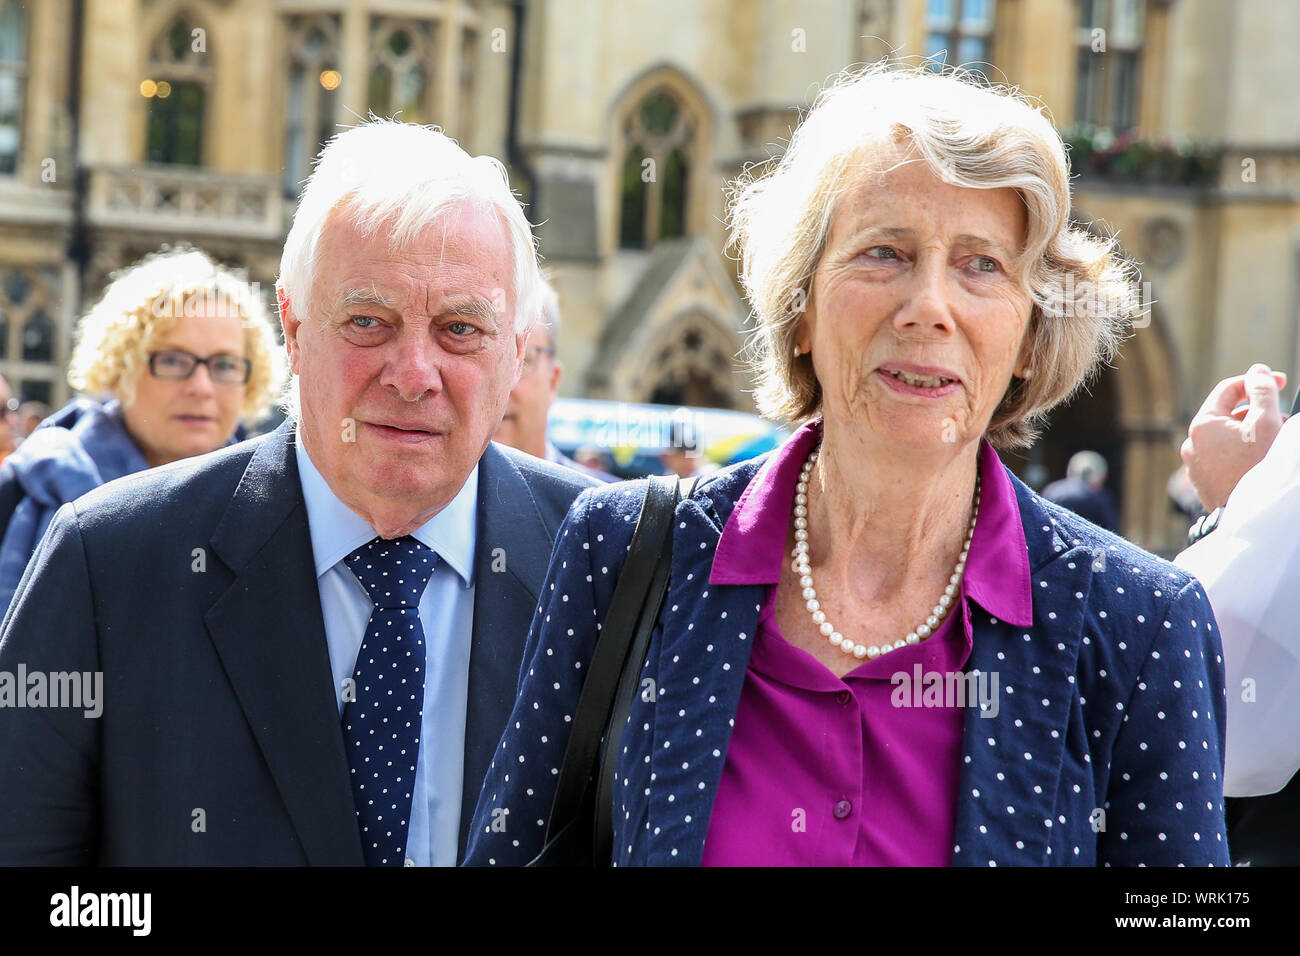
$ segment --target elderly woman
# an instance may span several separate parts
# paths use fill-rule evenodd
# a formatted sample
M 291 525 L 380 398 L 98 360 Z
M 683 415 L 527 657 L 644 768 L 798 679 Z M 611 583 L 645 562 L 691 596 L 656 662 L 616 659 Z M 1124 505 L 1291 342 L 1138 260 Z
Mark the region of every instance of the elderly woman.
M 704 478 L 676 511 L 670 580 L 613 771 L 613 863 L 728 865 L 1225 865 L 1228 861 L 1221 796 L 1225 698 L 1217 628 L 1198 582 L 1157 558 L 1038 497 L 1002 466 L 995 449 L 1028 445 L 1036 422 L 1114 353 L 1133 300 L 1131 270 L 1103 243 L 1069 226 L 1068 162 L 1050 122 L 1018 97 L 951 76 L 882 66 L 843 79 L 821 95 L 773 171 L 740 186 L 731 223 L 756 319 L 761 411 L 804 424 L 780 450 Z M 537 855 L 588 662 L 625 555 L 644 486 L 630 483 L 585 492 L 575 503 L 558 540 L 526 652 L 519 697 L 479 800 L 469 863 L 519 865 Z
M 244 422 L 251 424 L 265 416 L 283 378 L 281 354 L 266 309 L 250 285 L 197 250 L 183 249 L 151 255 L 115 276 L 99 301 L 82 320 L 67 377 L 73 388 L 104 399 L 77 398 L 44 421 L 0 467 L 0 608 L 7 608 L 36 546 L 58 507 L 106 482 L 150 467 L 209 452 L 244 437 Z

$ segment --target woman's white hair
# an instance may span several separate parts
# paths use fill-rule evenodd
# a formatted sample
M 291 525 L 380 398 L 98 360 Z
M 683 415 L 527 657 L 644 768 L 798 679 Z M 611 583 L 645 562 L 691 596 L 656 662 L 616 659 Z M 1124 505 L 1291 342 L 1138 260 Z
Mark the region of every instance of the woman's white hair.
M 468 201 L 499 213 L 513 247 L 513 287 L 515 332 L 522 333 L 536 322 L 541 305 L 542 289 L 535 239 L 522 207 L 512 191 L 504 165 L 490 156 L 472 157 L 438 128 L 373 117 L 369 121 L 336 134 L 322 149 L 301 196 L 283 249 L 277 286 L 292 303 L 295 313 L 305 321 L 312 311 L 311 291 L 317 263 L 317 247 L 326 222 L 338 210 L 366 236 L 382 229 L 396 250 L 410 242 L 420 231 L 455 205 Z M 290 414 L 297 410 L 289 394 Z M 296 393 L 296 381 L 289 390 Z
M 741 258 L 741 280 L 753 308 L 755 325 L 748 349 L 757 380 L 756 399 L 760 411 L 774 419 L 795 422 L 810 418 L 821 410 L 821 391 L 808 356 L 791 357 L 796 334 L 845 184 L 854 170 L 873 167 L 872 156 L 906 141 L 944 182 L 970 189 L 1015 188 L 1027 209 L 1028 233 L 1016 270 L 1034 301 L 1028 329 L 1030 376 L 1012 380 L 989 425 L 988 438 L 1001 448 L 1029 445 L 1046 411 L 1069 398 L 1100 364 L 1113 358 L 1138 308 L 1134 267 L 1115 252 L 1115 243 L 1070 226 L 1069 166 L 1062 140 L 1042 110 L 1011 89 L 987 87 L 979 77 L 958 71 L 938 75 L 923 68 L 886 61 L 842 74 L 819 95 L 779 160 L 745 173 L 732 188 L 731 243 Z

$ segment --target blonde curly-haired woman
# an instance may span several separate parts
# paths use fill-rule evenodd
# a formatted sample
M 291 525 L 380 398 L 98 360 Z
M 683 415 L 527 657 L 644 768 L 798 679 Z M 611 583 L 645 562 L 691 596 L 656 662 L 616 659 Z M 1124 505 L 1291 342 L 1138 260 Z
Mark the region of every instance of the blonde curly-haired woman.
M 58 508 L 105 482 L 148 468 L 211 451 L 244 438 L 244 428 L 265 417 L 283 379 L 283 361 L 267 311 L 247 282 L 200 251 L 184 247 L 150 255 L 114 276 L 104 294 L 81 321 L 68 375 L 69 383 L 83 395 L 46 419 L 0 467 L 0 609 L 7 608 L 33 551 Z

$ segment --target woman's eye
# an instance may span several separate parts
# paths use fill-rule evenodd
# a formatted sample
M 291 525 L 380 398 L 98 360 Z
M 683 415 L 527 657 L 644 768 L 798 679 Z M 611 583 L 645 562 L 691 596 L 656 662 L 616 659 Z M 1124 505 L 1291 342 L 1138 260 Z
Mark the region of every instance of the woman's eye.
M 995 260 L 986 256 L 976 256 L 973 261 L 977 270 L 983 272 L 996 272 L 1001 270 L 1000 264 Z
M 379 320 L 373 317 L 365 316 L 352 316 L 350 320 L 356 327 L 363 329 L 370 329 L 378 326 Z
M 866 250 L 866 255 L 871 258 L 884 259 L 898 259 L 898 253 L 894 248 L 885 246 L 877 246 Z

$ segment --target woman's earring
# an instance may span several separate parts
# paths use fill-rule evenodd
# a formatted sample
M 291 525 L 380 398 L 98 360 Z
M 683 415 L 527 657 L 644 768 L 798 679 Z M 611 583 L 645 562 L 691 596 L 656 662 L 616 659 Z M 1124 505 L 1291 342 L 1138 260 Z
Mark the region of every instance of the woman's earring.
M 793 357 L 797 359 L 801 355 L 800 350 L 798 346 L 795 346 L 793 350 Z

